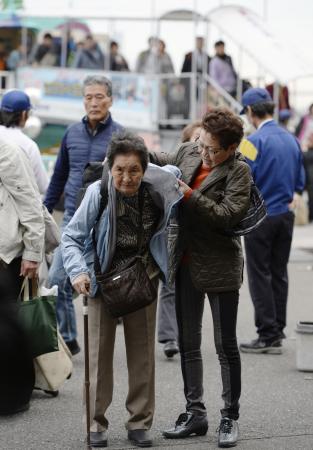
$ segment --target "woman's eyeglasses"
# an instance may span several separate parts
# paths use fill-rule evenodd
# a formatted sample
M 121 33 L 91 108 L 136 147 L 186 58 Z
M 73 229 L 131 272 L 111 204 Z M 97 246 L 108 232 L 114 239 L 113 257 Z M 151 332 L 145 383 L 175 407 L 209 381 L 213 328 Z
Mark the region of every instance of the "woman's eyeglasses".
M 206 146 L 198 137 L 196 141 L 198 143 L 199 147 L 201 150 L 206 152 L 213 156 L 218 154 L 219 153 L 224 150 L 223 148 L 219 147 Z

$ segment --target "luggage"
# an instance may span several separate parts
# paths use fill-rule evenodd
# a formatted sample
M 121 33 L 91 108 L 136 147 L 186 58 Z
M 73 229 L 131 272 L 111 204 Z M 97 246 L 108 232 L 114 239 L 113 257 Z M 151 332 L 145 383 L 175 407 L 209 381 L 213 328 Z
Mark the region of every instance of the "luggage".
M 59 332 L 58 335 L 58 339 L 59 351 L 49 353 L 39 356 L 34 359 L 35 375 L 35 389 L 40 389 L 54 396 L 58 395 L 58 390 L 67 378 L 68 380 L 72 373 L 73 367 L 71 354 Z

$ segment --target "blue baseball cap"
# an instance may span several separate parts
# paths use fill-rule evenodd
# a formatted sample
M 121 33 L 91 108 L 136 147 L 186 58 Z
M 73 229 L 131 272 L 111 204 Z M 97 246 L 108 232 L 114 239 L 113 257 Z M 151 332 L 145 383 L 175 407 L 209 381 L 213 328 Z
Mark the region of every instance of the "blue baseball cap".
M 27 94 L 20 90 L 11 90 L 3 95 L 1 102 L 1 110 L 8 112 L 16 112 L 27 111 L 32 108 L 32 105 L 31 105 L 29 96 Z
M 247 90 L 243 94 L 242 98 L 242 102 L 243 108 L 240 112 L 240 114 L 244 114 L 245 112 L 245 108 L 248 106 L 254 105 L 255 104 L 269 102 L 273 102 L 272 98 L 267 90 L 263 88 L 251 88 Z

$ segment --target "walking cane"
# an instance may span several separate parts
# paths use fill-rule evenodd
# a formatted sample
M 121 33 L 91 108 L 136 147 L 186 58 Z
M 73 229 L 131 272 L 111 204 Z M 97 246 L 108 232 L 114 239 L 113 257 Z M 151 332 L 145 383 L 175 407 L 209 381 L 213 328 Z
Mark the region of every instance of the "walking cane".
M 85 369 L 85 393 L 86 415 L 87 439 L 87 450 L 91 449 L 90 440 L 90 387 L 89 364 L 89 348 L 88 325 L 88 296 L 84 295 L 83 298 L 83 305 L 84 327 L 84 347 Z

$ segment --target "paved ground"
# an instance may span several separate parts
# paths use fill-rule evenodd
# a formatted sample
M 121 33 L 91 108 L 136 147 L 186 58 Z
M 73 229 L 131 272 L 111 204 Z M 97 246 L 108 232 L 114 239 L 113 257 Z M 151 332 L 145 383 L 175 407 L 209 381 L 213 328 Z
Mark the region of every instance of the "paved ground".
M 290 298 L 289 303 L 287 337 L 282 355 L 242 355 L 243 377 L 243 390 L 240 421 L 241 439 L 237 447 L 241 450 L 313 450 L 313 372 L 307 373 L 296 371 L 296 336 L 294 330 L 298 320 L 313 320 L 313 225 L 296 229 L 289 270 L 290 276 Z M 0 450 L 77 450 L 84 449 L 84 429 L 82 423 L 82 399 L 83 357 L 82 353 L 75 357 L 73 377 L 61 388 L 59 397 L 53 399 L 41 392 L 34 392 L 30 411 L 19 415 L 0 419 Z M 220 394 L 221 388 L 218 364 L 213 345 L 211 316 L 208 307 L 205 313 L 203 341 L 205 399 L 208 410 L 210 425 L 208 435 L 202 438 L 192 438 L 185 440 L 166 441 L 161 436 L 161 430 L 172 424 L 184 407 L 179 359 L 166 360 L 159 345 L 156 352 L 157 382 L 156 414 L 152 431 L 155 446 L 161 449 L 217 449 L 215 431 L 219 423 Z M 114 400 L 109 413 L 110 427 L 109 444 L 112 449 L 132 449 L 125 437 L 124 421 L 127 417 L 124 405 L 126 395 L 127 377 L 122 325 L 118 330 L 115 357 L 115 369 L 116 374 Z M 239 341 L 254 338 L 253 314 L 246 283 L 242 287 L 238 326 Z M 80 329 L 80 342 L 82 339 L 81 303 L 77 300 L 76 304 Z

